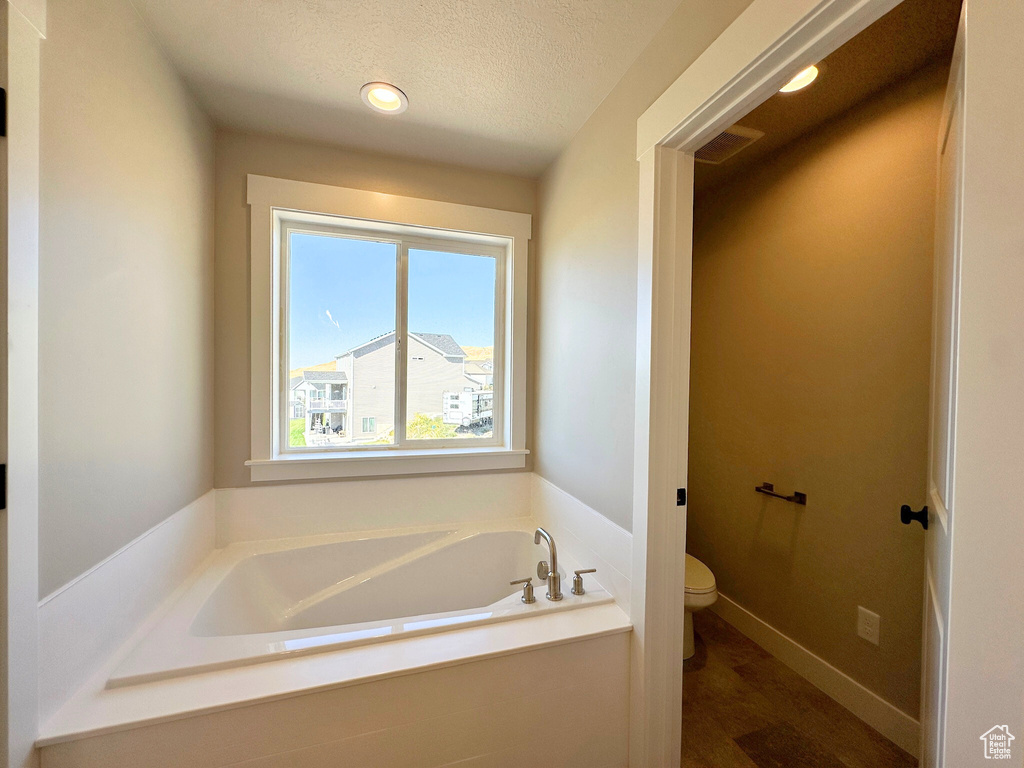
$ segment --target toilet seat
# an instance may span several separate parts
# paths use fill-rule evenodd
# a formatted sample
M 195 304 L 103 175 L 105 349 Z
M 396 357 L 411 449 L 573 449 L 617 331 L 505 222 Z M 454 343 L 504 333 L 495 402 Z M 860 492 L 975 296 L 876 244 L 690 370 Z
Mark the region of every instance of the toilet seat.
M 689 554 L 686 554 L 685 571 L 685 593 L 690 594 L 708 594 L 716 591 L 716 581 L 713 573 L 704 563 Z

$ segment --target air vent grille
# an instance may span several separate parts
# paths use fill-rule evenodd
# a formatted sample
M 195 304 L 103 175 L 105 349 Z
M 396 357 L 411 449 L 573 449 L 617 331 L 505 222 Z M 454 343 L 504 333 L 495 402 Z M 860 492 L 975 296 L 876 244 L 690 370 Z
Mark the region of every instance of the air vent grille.
M 695 160 L 702 163 L 718 165 L 722 163 L 765 135 L 762 131 L 737 125 L 733 125 L 700 148 L 695 154 Z

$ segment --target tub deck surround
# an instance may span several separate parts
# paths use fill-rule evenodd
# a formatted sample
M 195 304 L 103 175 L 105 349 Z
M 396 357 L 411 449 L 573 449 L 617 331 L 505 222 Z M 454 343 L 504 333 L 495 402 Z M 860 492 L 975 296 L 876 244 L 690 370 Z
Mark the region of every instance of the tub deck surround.
M 156 612 L 173 603 L 202 572 L 215 552 L 216 522 L 216 491 L 210 491 L 155 526 L 111 556 L 57 591 L 40 601 L 38 609 L 39 641 L 39 716 L 42 723 L 54 715 L 70 697 L 145 627 L 153 625 Z
M 337 534 L 432 525 L 458 525 L 514 519 L 530 520 L 530 475 L 521 471 L 500 474 L 472 473 L 458 476 L 455 482 L 451 476 L 411 476 L 396 478 L 224 488 L 217 491 L 217 547 L 237 542 L 301 537 L 322 534 Z
M 385 528 L 394 535 L 459 530 L 512 528 L 529 531 L 543 524 L 556 538 L 563 563 L 575 562 L 574 567 L 598 567 L 598 573 L 587 577 L 588 599 L 599 584 L 628 612 L 628 570 L 629 535 L 563 492 L 544 482 L 549 493 L 541 504 L 530 484 L 541 479 L 527 473 L 459 477 L 460 493 L 451 494 L 451 477 L 421 477 L 215 490 L 181 510 L 108 559 L 40 603 L 40 722 L 47 722 L 102 668 L 111 676 L 110 660 L 115 656 L 122 660 L 192 587 L 229 546 L 247 543 L 260 547 L 272 539 L 314 544 L 383 535 Z M 564 587 L 569 587 L 569 569 L 565 569 Z M 515 577 L 534 574 L 532 566 Z M 542 587 L 537 598 L 545 604 Z
M 545 600 L 541 584 L 535 604 L 522 604 L 519 589 L 508 582 L 536 574 L 536 562 L 545 556 L 521 521 L 454 528 L 446 527 L 327 536 L 263 542 L 241 542 L 219 551 L 207 568 L 109 677 L 108 688 L 344 647 L 387 642 L 399 637 L 436 633 L 455 627 L 490 623 L 611 602 L 612 598 L 591 575 L 584 596 L 569 595 L 557 602 Z M 567 558 L 562 577 L 578 565 Z
M 42 727 L 36 746 L 43 748 L 51 745 L 270 702 L 407 675 L 631 632 L 631 621 L 616 604 L 608 602 L 577 610 L 545 612 L 517 620 L 450 630 L 444 632 L 355 647 L 137 684 L 107 689 L 106 682 L 118 662 L 115 658 Z M 620 674 L 618 669 L 605 672 Z
M 630 610 L 632 535 L 598 512 L 539 475 L 530 474 L 530 510 L 535 522 L 550 531 L 557 541 L 559 553 L 567 553 L 577 561 L 598 569 L 598 581 L 628 614 Z
M 559 491 L 543 505 L 545 515 L 532 516 L 530 475 L 498 475 L 481 478 L 469 494 L 443 506 L 438 497 L 445 478 L 362 481 L 346 484 L 342 502 L 333 484 L 219 490 L 210 496 L 200 549 L 204 560 L 171 594 L 141 601 L 134 629 L 120 626 L 106 653 L 83 668 L 72 686 L 63 672 L 54 679 L 53 707 L 43 716 L 39 744 L 44 747 L 44 765 L 85 765 L 66 756 L 100 748 L 90 737 L 102 735 L 135 750 L 133 730 L 206 728 L 215 713 L 236 712 L 243 722 L 261 723 L 256 713 L 291 699 L 313 702 L 312 694 L 364 689 L 453 670 L 485 669 L 496 663 L 526 681 L 539 654 L 551 654 L 567 663 L 632 631 L 630 620 L 606 589 L 609 582 L 621 593 L 620 550 L 628 551 L 628 534 L 588 539 L 596 514 L 583 506 L 564 516 L 568 496 Z M 61 627 L 61 617 L 108 613 L 107 604 L 78 594 L 123 596 L 180 555 L 179 545 L 158 546 L 164 539 L 147 534 L 144 550 L 133 546 L 46 605 L 54 608 L 49 626 Z M 537 603 L 524 606 L 510 580 L 536 575 L 536 563 L 548 553 L 532 543 L 537 524 L 548 526 L 558 544 L 566 598 L 557 604 L 545 600 L 543 581 L 535 578 Z M 577 681 L 595 701 L 616 709 L 590 689 L 609 676 L 628 674 L 628 658 L 610 664 L 589 658 Z M 597 566 L 600 571 L 586 577 L 587 595 L 577 598 L 568 591 L 572 569 Z M 197 661 L 184 648 L 194 642 L 221 653 L 205 656 L 205 671 L 185 671 Z M 448 711 L 451 703 L 443 696 L 421 712 Z M 612 728 L 595 722 L 583 728 L 588 737 Z M 365 629 L 369 637 L 336 637 Z M 213 550 L 213 517 L 220 549 Z M 309 647 L 281 648 L 282 640 Z M 136 764 L 130 760 L 96 765 Z M 165 631 L 177 622 L 177 635 Z M 478 684 L 494 685 L 485 675 Z
M 229 768 L 426 768 L 430 766 L 561 766 L 565 768 L 624 768 L 627 764 L 629 633 L 619 632 L 535 648 L 522 648 L 474 660 L 386 676 L 356 685 L 332 686 L 133 727 L 46 745 L 41 751 L 43 768 Z M 601 612 L 613 606 L 600 607 L 462 631 L 468 634 Z M 288 667 L 325 659 L 320 655 L 210 674 L 218 680 L 273 667 Z M 188 678 L 151 684 L 154 696 Z M 442 639 L 448 634 L 400 642 L 414 644 Z M 305 673 L 309 680 L 329 666 Z

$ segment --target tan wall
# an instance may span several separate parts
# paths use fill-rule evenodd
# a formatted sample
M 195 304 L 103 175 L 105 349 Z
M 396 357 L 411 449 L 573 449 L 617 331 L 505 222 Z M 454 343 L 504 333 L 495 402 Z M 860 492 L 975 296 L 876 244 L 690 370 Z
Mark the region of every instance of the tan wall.
M 535 213 L 536 182 L 531 179 L 346 150 L 325 145 L 231 132 L 217 133 L 216 239 L 216 417 L 215 482 L 218 488 L 249 485 L 249 473 L 244 463 L 249 457 L 250 433 L 249 406 L 249 335 L 248 216 L 245 177 L 251 173 L 529 213 Z
M 47 7 L 48 34 L 41 51 L 40 402 L 40 591 L 47 595 L 212 487 L 213 417 L 213 131 L 127 0 L 51 0 Z
M 690 419 L 688 550 L 714 570 L 721 592 L 914 717 L 918 710 L 924 536 L 920 528 L 899 524 L 899 505 L 925 503 L 929 393 L 931 271 L 936 173 L 936 146 L 945 72 L 935 69 L 860 106 L 697 201 L 694 240 L 692 355 Z M 855 635 L 858 604 L 881 614 L 880 646 L 875 646 Z M 769 499 L 753 491 L 766 480 L 787 494 L 797 489 L 809 495 L 806 508 Z
M 636 150 L 636 119 L 742 11 L 751 0 L 719 0 L 713 3 L 685 0 L 541 179 L 538 198 L 539 218 L 534 340 L 536 365 L 534 435 L 536 471 L 626 529 L 631 527 L 634 409 L 636 291 L 639 177 Z

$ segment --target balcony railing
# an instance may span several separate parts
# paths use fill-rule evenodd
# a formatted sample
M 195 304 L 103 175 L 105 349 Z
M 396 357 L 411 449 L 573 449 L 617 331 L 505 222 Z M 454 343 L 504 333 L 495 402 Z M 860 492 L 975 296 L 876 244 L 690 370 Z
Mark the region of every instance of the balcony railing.
M 330 399 L 322 398 L 320 399 L 311 399 L 308 406 L 310 410 L 319 411 L 345 411 L 347 408 L 347 399 Z
M 312 431 L 305 433 L 305 438 L 307 446 L 341 445 L 348 442 L 345 431 L 337 432 L 325 432 Z

